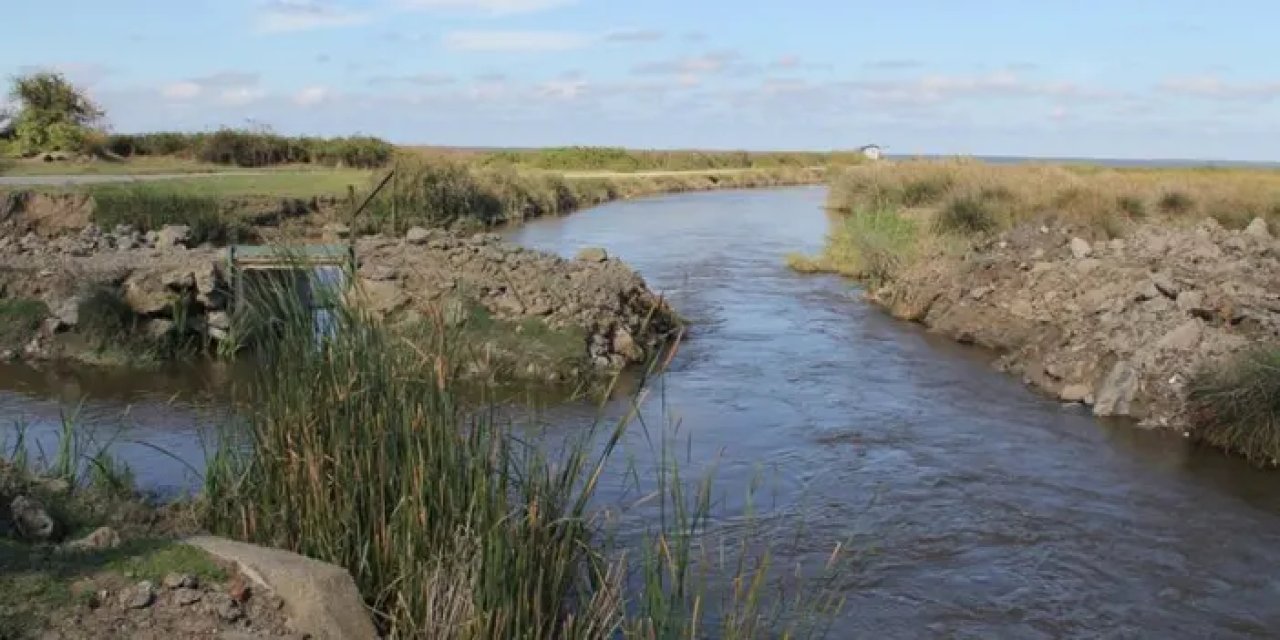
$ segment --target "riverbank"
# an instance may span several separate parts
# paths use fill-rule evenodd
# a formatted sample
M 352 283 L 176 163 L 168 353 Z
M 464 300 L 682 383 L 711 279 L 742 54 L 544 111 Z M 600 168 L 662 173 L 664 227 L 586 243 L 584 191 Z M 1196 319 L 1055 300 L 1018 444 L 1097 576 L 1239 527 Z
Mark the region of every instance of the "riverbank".
M 828 206 L 844 212 L 821 255 L 791 260 L 796 269 L 839 272 L 863 280 L 867 297 L 900 318 L 917 322 L 940 334 L 997 351 L 997 366 L 1065 402 L 1087 404 L 1097 416 L 1129 417 L 1146 426 L 1173 428 L 1268 466 L 1280 460 L 1277 409 L 1271 400 L 1278 376 L 1250 363 L 1280 346 L 1280 243 L 1272 236 L 1280 198 L 1274 171 L 1075 171 L 1051 167 L 997 167 L 968 163 L 922 163 L 850 170 L 833 184 Z M 1263 372 L 1224 390 L 1213 382 L 1242 369 Z
M 574 382 L 652 357 L 679 322 L 635 274 L 599 250 L 573 262 L 520 250 L 476 231 L 619 200 L 663 193 L 807 184 L 822 180 L 824 169 L 789 167 L 568 177 L 544 171 L 484 170 L 449 161 L 402 156 L 361 217 L 352 218 L 349 211 L 366 196 L 276 201 L 276 209 L 259 199 L 228 198 L 214 180 L 280 180 L 283 174 L 208 178 L 190 182 L 161 182 L 93 187 L 82 192 L 12 192 L 0 207 L 0 313 L 15 320 L 0 338 L 0 356 L 37 361 L 69 358 L 94 364 L 131 365 L 201 353 L 238 351 L 226 337 L 232 332 L 225 256 L 216 246 L 240 241 L 285 245 L 356 241 L 358 295 L 383 319 L 418 335 L 438 317 L 471 347 L 475 362 L 467 370 L 480 379 Z

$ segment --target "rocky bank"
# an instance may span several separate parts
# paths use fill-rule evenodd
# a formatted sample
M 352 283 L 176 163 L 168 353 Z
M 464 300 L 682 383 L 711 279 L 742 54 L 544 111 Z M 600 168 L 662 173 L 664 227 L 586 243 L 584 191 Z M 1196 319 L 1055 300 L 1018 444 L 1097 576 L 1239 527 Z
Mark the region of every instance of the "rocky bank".
M 574 260 L 523 249 L 489 233 L 466 235 L 446 231 L 414 228 L 401 238 L 370 236 L 353 241 L 358 265 L 353 290 L 355 299 L 392 324 L 401 325 L 441 317 L 452 328 L 467 325 L 480 309 L 495 331 L 545 333 L 576 344 L 576 356 L 556 365 L 610 370 L 647 359 L 679 325 L 677 317 L 632 269 L 600 250 L 589 250 Z M 30 340 L 0 356 L 37 360 L 73 356 L 85 347 L 75 339 L 84 323 L 85 300 L 95 291 L 110 291 L 126 305 L 140 332 L 149 339 L 165 339 L 177 335 L 198 337 L 214 343 L 226 339 L 234 316 L 226 249 L 190 246 L 190 229 L 174 225 L 146 235 L 124 226 L 107 231 L 90 225 L 76 233 L 47 238 L 34 233 L 0 238 L 0 298 L 42 300 L 49 313 Z M 566 373 L 547 370 L 553 363 L 532 363 L 519 371 L 545 378 Z
M 939 333 L 998 351 L 998 366 L 1064 401 L 1086 403 L 1097 416 L 1126 416 L 1150 426 L 1187 427 L 1184 405 L 1187 380 L 1204 364 L 1218 361 L 1257 344 L 1280 341 L 1280 245 L 1260 218 L 1241 231 L 1226 230 L 1210 218 L 1192 227 L 1149 223 L 1138 226 L 1121 239 L 1105 239 L 1095 230 L 1048 219 L 1016 227 L 960 256 L 941 251 L 918 260 L 890 285 L 868 294 L 898 317 L 916 321 Z

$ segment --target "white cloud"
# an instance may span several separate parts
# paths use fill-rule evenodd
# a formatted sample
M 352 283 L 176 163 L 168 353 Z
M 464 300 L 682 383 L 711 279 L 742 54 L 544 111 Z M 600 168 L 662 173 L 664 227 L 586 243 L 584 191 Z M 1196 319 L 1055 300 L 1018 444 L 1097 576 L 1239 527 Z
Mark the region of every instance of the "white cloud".
M 447 48 L 460 51 L 511 52 L 534 52 L 565 51 L 583 48 L 591 44 L 593 40 L 590 36 L 578 32 L 556 31 L 481 30 L 451 32 L 445 35 L 444 43 Z
M 425 87 L 447 85 L 456 82 L 456 78 L 450 74 L 425 72 L 425 73 L 398 75 L 379 75 L 370 77 L 367 82 L 372 85 L 399 84 L 405 84 Z
M 468 11 L 484 13 L 494 15 L 507 15 L 537 12 L 561 7 L 573 4 L 577 0 L 400 0 L 400 5 L 407 9 Z
M 368 22 L 372 17 L 368 14 L 341 9 L 327 0 L 268 0 L 256 17 L 256 29 L 262 33 L 276 33 L 302 31 L 358 25 Z
M 645 29 L 631 29 L 629 30 L 619 30 L 608 33 L 604 39 L 609 42 L 628 43 L 640 43 L 660 41 L 666 36 L 662 31 Z
M 575 78 L 563 78 L 565 79 L 552 80 L 541 83 L 537 88 L 539 96 L 562 100 L 571 100 L 582 96 L 588 88 L 588 82 Z
M 167 85 L 161 88 L 161 94 L 165 99 L 177 101 L 183 101 L 193 99 L 199 96 L 203 91 L 201 85 L 195 82 L 187 81 L 183 81 Z
M 216 102 L 221 105 L 228 106 L 245 106 L 259 101 L 266 97 L 266 92 L 260 88 L 245 86 L 240 87 L 233 87 L 222 90 L 217 97 Z
M 860 81 L 851 83 L 851 87 L 873 102 L 888 104 L 909 105 L 932 105 L 968 97 L 1049 97 L 1061 99 L 1095 99 L 1112 96 L 1109 92 L 1085 88 L 1071 82 L 1058 82 L 1044 83 L 1029 81 L 1008 70 L 981 75 L 967 76 L 931 75 L 908 81 Z
M 719 73 L 740 61 L 741 56 L 735 52 L 728 51 L 710 53 L 699 56 L 693 56 L 668 60 L 653 61 L 640 64 L 633 68 L 633 73 L 644 75 L 669 75 L 685 77 Z
M 334 92 L 330 88 L 322 86 L 311 86 L 303 89 L 294 95 L 293 102 L 300 107 L 311 107 L 319 105 L 329 100 L 334 96 Z
M 1200 76 L 1188 76 L 1168 79 L 1160 84 L 1160 89 L 1169 93 L 1209 99 L 1228 100 L 1268 100 L 1280 98 L 1280 81 L 1249 83 L 1231 83 L 1211 74 Z

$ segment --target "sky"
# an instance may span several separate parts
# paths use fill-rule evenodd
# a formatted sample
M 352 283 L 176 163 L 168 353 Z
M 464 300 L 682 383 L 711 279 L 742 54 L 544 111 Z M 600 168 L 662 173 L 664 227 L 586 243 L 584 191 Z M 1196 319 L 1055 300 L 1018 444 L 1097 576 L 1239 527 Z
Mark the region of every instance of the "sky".
M 894 153 L 1280 161 L 1280 63 L 1275 42 L 1280 3 L 1267 0 L 629 0 L 0 0 L 6 24 L 0 43 L 0 74 L 6 77 L 41 69 L 57 70 L 87 89 L 106 111 L 113 131 L 208 130 L 224 126 L 265 126 L 283 134 L 374 134 L 400 143 L 466 146 L 612 145 L 644 148 L 845 149 L 876 142 Z

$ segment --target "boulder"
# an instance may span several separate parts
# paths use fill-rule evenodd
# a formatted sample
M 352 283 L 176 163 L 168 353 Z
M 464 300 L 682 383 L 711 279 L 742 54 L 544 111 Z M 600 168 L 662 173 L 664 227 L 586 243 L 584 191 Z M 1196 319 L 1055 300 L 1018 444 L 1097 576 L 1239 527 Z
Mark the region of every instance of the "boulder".
M 101 527 L 82 538 L 75 540 L 64 545 L 64 549 L 72 551 L 90 551 L 112 549 L 119 547 L 121 543 L 121 539 L 118 533 L 110 527 Z
M 1078 237 L 1073 237 L 1069 244 L 1072 255 L 1077 259 L 1081 259 L 1088 258 L 1093 252 L 1091 245 L 1085 240 Z
M 605 249 L 597 247 L 588 247 L 580 250 L 576 255 L 576 259 L 587 262 L 604 262 L 608 260 L 608 254 Z
M 354 581 L 349 573 L 343 568 L 282 550 L 265 548 L 215 537 L 201 536 L 187 542 L 225 561 L 234 563 L 245 576 L 265 589 L 273 592 L 283 600 L 285 612 L 293 629 L 317 640 L 356 640 L 377 638 L 377 633 Z
M 33 540 L 42 541 L 50 539 L 53 535 L 55 530 L 55 523 L 42 504 L 36 499 L 20 495 L 13 500 L 10 507 L 11 518 L 18 531 L 23 537 Z
M 323 232 L 326 239 L 331 240 L 340 240 L 349 238 L 351 234 L 351 230 L 349 226 L 342 223 L 335 222 L 324 225 Z
M 412 227 L 406 234 L 405 238 L 408 243 L 416 245 L 420 245 L 428 243 L 432 238 L 432 232 L 428 229 L 421 227 Z
M 1159 272 L 1151 275 L 1151 281 L 1158 291 L 1171 299 L 1176 299 L 1182 288 L 1166 273 Z
M 1066 402 L 1077 403 L 1086 402 L 1091 394 L 1091 390 L 1088 385 L 1080 384 L 1073 384 L 1064 386 L 1059 394 L 1060 399 Z
M 1265 220 L 1261 218 L 1254 218 L 1244 230 L 1245 234 L 1264 240 L 1270 240 L 1272 237 Z
M 1165 350 L 1188 351 L 1195 348 L 1200 342 L 1202 334 L 1201 320 L 1191 319 L 1167 333 L 1158 341 L 1157 346 Z
M 1184 291 L 1178 295 L 1176 300 L 1178 308 L 1186 313 L 1195 314 L 1205 311 L 1205 296 L 1203 292 L 1197 291 Z
M 122 600 L 121 603 L 125 608 L 132 609 L 143 609 L 149 607 L 155 601 L 156 593 L 154 585 L 149 581 L 143 581 L 131 588 L 124 591 L 121 595 Z
M 190 245 L 191 241 L 191 228 L 186 225 L 166 225 L 157 232 L 155 244 L 158 248 L 165 248 L 186 247 Z

